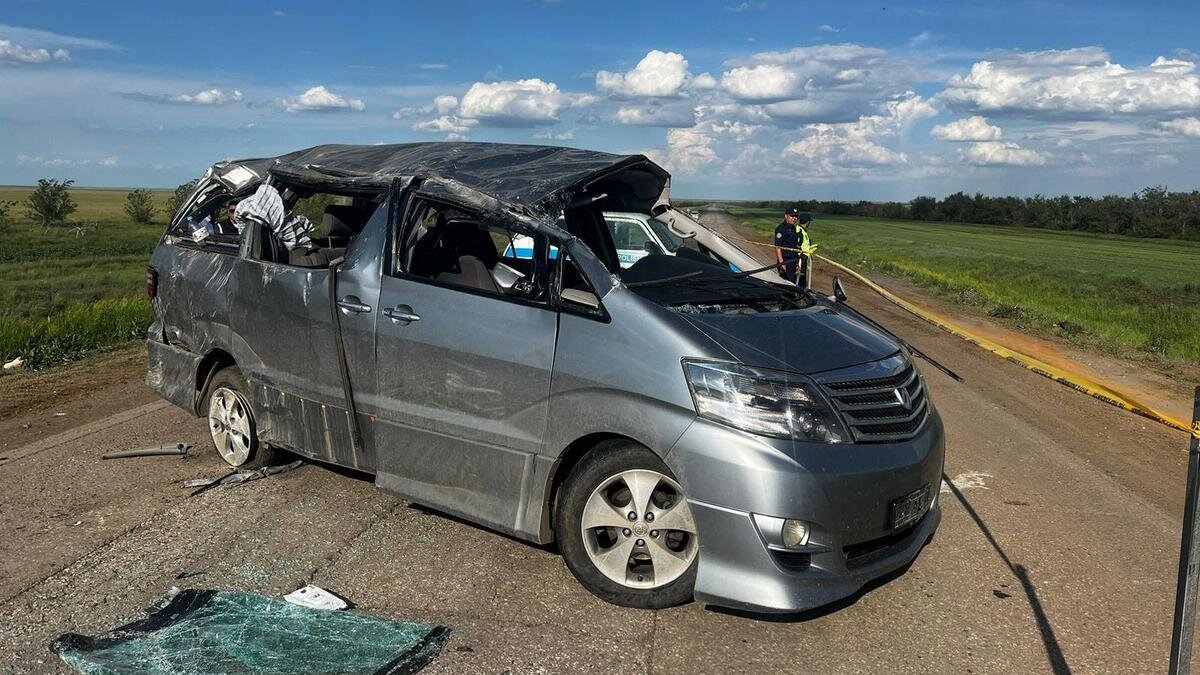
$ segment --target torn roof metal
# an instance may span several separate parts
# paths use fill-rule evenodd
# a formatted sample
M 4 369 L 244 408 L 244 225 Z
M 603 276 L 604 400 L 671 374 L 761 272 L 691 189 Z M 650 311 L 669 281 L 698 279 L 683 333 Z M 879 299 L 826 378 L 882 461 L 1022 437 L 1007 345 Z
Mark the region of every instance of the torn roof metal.
M 268 172 L 299 178 L 306 176 L 329 182 L 340 178 L 358 185 L 366 183 L 386 184 L 396 177 L 413 176 L 444 178 L 503 201 L 544 209 L 592 180 L 633 165 L 643 165 L 664 178 L 669 174 L 642 155 L 620 155 L 565 147 L 469 142 L 433 142 L 387 145 L 321 145 L 272 158 L 237 160 L 216 166 L 239 165 L 264 176 Z

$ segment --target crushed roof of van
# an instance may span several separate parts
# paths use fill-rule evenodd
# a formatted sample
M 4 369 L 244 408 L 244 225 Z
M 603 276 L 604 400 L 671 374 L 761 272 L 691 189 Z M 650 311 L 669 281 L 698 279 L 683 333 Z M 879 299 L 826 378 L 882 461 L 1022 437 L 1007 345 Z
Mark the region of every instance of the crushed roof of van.
M 321 145 L 271 158 L 248 159 L 222 163 L 217 166 L 237 165 L 251 169 L 261 176 L 269 172 L 281 172 L 294 175 L 317 174 L 327 179 L 338 177 L 360 184 L 373 183 L 385 184 L 396 177 L 409 176 L 437 177 L 453 180 L 477 191 L 505 201 L 535 205 L 581 185 L 590 180 L 625 167 L 644 163 L 665 177 L 667 173 L 642 155 L 621 155 L 564 147 L 473 142 L 429 142 L 385 145 Z

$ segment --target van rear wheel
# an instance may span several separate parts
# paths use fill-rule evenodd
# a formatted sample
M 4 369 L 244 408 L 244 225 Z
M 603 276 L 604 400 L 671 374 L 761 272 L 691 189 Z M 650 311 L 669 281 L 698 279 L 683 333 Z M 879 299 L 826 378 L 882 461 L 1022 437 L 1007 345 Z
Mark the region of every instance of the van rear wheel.
M 258 468 L 269 464 L 271 452 L 260 445 L 257 436 L 257 429 L 252 407 L 249 402 L 247 385 L 239 370 L 233 366 L 220 370 L 211 380 L 207 394 L 207 419 L 211 437 L 217 452 L 226 463 L 235 468 Z
M 617 605 L 658 610 L 691 601 L 696 575 L 699 544 L 695 525 L 682 488 L 659 457 L 645 447 L 626 441 L 611 441 L 598 446 L 573 469 L 563 486 L 556 511 L 555 533 L 566 564 L 583 586 L 603 599 Z

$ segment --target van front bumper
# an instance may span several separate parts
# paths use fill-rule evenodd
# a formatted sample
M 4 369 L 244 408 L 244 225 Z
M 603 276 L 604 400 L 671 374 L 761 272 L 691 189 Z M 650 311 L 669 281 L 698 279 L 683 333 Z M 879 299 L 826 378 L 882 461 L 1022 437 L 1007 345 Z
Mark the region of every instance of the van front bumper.
M 695 598 L 702 603 L 759 612 L 787 613 L 808 610 L 851 596 L 871 581 L 910 564 L 932 536 L 941 518 L 939 496 L 944 455 L 943 427 L 934 409 L 916 437 L 906 442 L 837 445 L 804 443 L 759 437 L 704 420 L 694 421 L 665 458 L 685 490 L 698 532 L 700 548 Z M 805 546 L 785 550 L 761 530 L 753 515 L 806 521 L 810 533 Z M 928 489 L 929 508 L 916 522 L 892 529 L 892 502 L 923 488 Z

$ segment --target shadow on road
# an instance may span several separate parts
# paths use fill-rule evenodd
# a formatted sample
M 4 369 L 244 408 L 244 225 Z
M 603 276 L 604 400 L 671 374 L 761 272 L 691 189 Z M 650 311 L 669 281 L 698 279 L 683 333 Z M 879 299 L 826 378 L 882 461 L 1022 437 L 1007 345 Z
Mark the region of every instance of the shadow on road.
M 816 608 L 799 612 L 777 613 L 764 613 L 738 609 L 708 606 L 707 609 L 715 613 L 773 623 L 801 623 L 814 620 L 837 612 L 852 606 L 869 593 L 903 576 L 909 569 L 915 560 L 897 569 L 872 580 L 850 596 Z
M 980 516 L 949 477 L 943 474 L 943 483 L 954 495 L 1011 572 L 1019 582 L 1035 617 L 1051 668 L 1056 674 L 1066 674 L 1071 672 L 1051 624 L 1038 597 L 1036 589 L 1028 574 L 1027 570 L 1023 565 L 1012 562 Z

